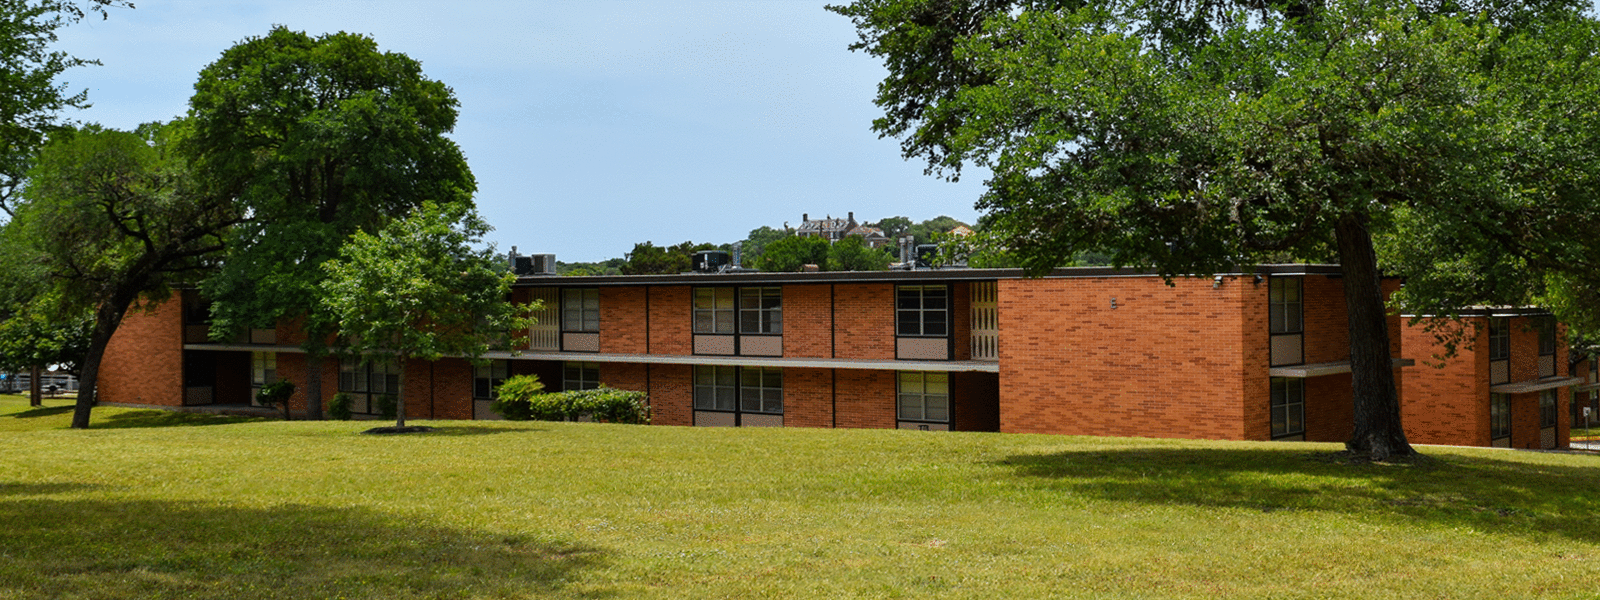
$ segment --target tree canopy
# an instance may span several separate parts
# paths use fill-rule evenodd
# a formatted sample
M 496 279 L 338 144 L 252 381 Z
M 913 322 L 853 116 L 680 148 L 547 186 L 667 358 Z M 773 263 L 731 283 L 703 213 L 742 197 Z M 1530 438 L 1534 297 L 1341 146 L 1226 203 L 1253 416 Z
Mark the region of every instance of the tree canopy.
M 954 178 L 968 162 L 993 171 L 977 207 L 987 212 L 983 226 L 1031 272 L 1043 272 L 1086 250 L 1105 250 L 1115 264 L 1147 267 L 1169 276 L 1227 271 L 1277 253 L 1338 261 L 1344 271 L 1356 414 L 1350 449 L 1378 459 L 1411 452 L 1400 425 L 1374 239 L 1423 250 L 1390 266 L 1408 280 L 1405 302 L 1442 309 L 1483 301 L 1527 300 L 1591 261 L 1600 179 L 1596 22 L 1586 1 L 1294 0 L 1283 2 L 1148 0 L 1105 1 L 864 0 L 830 9 L 853 19 L 862 38 L 852 47 L 882 58 L 890 71 L 875 100 L 885 113 L 873 125 L 881 134 L 900 138 L 904 155 L 926 161 L 931 172 Z M 1517 281 L 1504 286 L 1463 273 L 1475 273 Z
M 60 112 L 68 108 L 88 107 L 86 92 L 71 92 L 65 83 L 57 83 L 56 78 L 71 67 L 100 64 L 95 60 L 74 57 L 50 48 L 57 40 L 56 30 L 85 16 L 86 10 L 105 15 L 106 6 L 132 6 L 119 0 L 90 0 L 83 4 L 60 0 L 19 0 L 4 3 L 0 8 L 0 54 L 6 58 L 0 65 L 0 211 L 10 213 L 38 149 L 48 134 L 59 126 Z
M 406 215 L 424 202 L 469 203 L 476 186 L 461 151 L 447 135 L 455 125 L 458 102 L 447 85 L 425 77 L 418 62 L 400 53 L 380 51 L 371 37 L 343 32 L 313 37 L 281 27 L 233 46 L 199 74 L 188 117 L 194 133 L 182 145 L 202 180 L 219 194 L 237 197 L 254 218 L 231 231 L 229 259 L 219 272 L 202 283 L 201 289 L 213 302 L 212 335 L 220 340 L 251 327 L 269 327 L 283 318 L 303 318 L 307 330 L 308 372 L 319 367 L 323 341 L 334 332 L 321 302 L 325 272 L 320 268 L 354 232 L 375 232 L 395 215 Z M 307 384 L 311 418 L 320 418 L 320 377 L 310 376 Z
M 72 427 L 86 428 L 95 397 L 98 366 L 111 337 L 127 311 L 139 301 L 160 302 L 170 298 L 173 284 L 190 282 L 214 266 L 226 230 L 244 217 L 231 198 L 212 196 L 194 182 L 186 163 L 172 151 L 172 139 L 182 126 L 150 124 L 133 133 L 91 127 L 80 131 L 60 131 L 44 148 L 31 172 L 13 220 L 6 225 L 4 252 L 23 256 L 38 267 L 50 283 L 45 297 L 52 299 L 54 315 L 93 311 L 96 320 L 83 361 L 81 387 Z
M 647 241 L 635 245 L 634 250 L 627 255 L 625 263 L 620 266 L 620 273 L 626 275 L 659 274 L 673 274 L 687 272 L 692 268 L 694 254 L 699 251 L 719 249 L 716 245 L 708 243 L 695 243 L 688 241 L 668 247 L 657 247 L 651 242 Z
M 338 257 L 322 265 L 328 276 L 322 283 L 322 304 L 348 341 L 344 351 L 368 360 L 392 360 L 403 366 L 408 359 L 436 360 L 448 356 L 462 356 L 475 360 L 493 348 L 510 346 L 510 332 L 523 331 L 532 323 L 521 316 L 526 313 L 507 301 L 515 278 L 491 248 L 474 250 L 490 227 L 463 203 L 437 204 L 426 203 L 406 219 L 394 220 L 374 235 L 358 231 L 340 248 Z M 404 398 L 397 405 L 397 426 L 405 427 Z

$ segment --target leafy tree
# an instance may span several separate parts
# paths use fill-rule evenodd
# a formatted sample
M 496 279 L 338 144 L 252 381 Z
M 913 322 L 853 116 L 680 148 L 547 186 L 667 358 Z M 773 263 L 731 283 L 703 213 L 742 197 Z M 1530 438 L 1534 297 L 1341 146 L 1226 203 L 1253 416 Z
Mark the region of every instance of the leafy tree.
M 1409 282 L 1403 300 L 1415 306 L 1455 307 L 1472 302 L 1527 298 L 1530 293 L 1582 298 L 1570 279 L 1592 278 L 1600 170 L 1596 23 L 1585 0 L 1535 2 L 1391 0 L 1186 1 L 860 0 L 830 9 L 853 19 L 861 38 L 853 47 L 884 59 L 889 71 L 875 102 L 886 111 L 873 128 L 901 139 L 903 155 L 928 161 L 930 171 L 954 179 L 969 161 L 993 171 L 979 204 L 993 232 L 1030 272 L 1043 272 L 1086 250 L 1106 250 L 1116 264 L 1152 268 L 1169 277 L 1229 270 L 1274 253 L 1337 259 L 1342 268 L 1350 335 L 1356 427 L 1346 447 L 1376 460 L 1412 453 L 1400 423 L 1374 239 L 1422 251 L 1392 266 Z M 1527 269 L 1522 290 L 1493 283 L 1515 269 Z
M 804 265 L 810 264 L 824 267 L 827 263 L 830 243 L 820 236 L 791 236 L 769 243 L 762 254 L 754 264 L 758 270 L 773 272 L 798 272 Z
M 200 72 L 188 114 L 194 130 L 182 147 L 206 182 L 222 194 L 238 197 L 255 218 L 232 232 L 230 257 L 221 271 L 201 284 L 201 291 L 213 301 L 212 337 L 224 340 L 250 327 L 271 327 L 281 319 L 303 318 L 308 356 L 306 382 L 309 418 L 321 419 L 321 373 L 326 341 L 336 332 L 322 299 L 327 271 L 320 268 L 354 232 L 375 232 L 395 215 L 407 215 L 427 200 L 448 203 L 468 202 L 476 186 L 461 151 L 447 136 L 456 122 L 458 102 L 448 86 L 424 77 L 418 62 L 400 53 L 381 52 L 372 38 L 347 32 L 314 37 L 279 26 L 262 37 L 245 39 Z
M 51 293 L 15 308 L 0 324 L 0 371 L 14 372 L 26 370 L 30 372 L 33 384 L 30 396 L 31 406 L 41 405 L 38 382 L 44 369 L 51 365 L 60 365 L 72 375 L 80 375 L 95 322 L 93 311 L 79 310 L 67 315 L 58 315 L 55 309 L 60 304 Z
M 824 267 L 826 271 L 879 271 L 887 269 L 892 260 L 888 253 L 882 250 L 868 247 L 860 236 L 847 236 L 829 246 Z
M 912 234 L 915 238 L 915 245 L 937 243 L 936 238 L 941 234 L 947 233 L 959 226 L 965 226 L 966 224 L 951 217 L 943 215 L 911 225 L 906 229 L 906 233 Z
M 868 224 L 882 230 L 885 236 L 892 240 L 896 240 L 902 235 L 908 232 L 913 223 L 909 218 L 902 216 L 895 216 L 882 219 L 874 224 Z
M 623 275 L 660 274 L 671 274 L 687 272 L 692 268 L 694 253 L 705 250 L 715 250 L 718 246 L 707 243 L 696 244 L 688 240 L 676 245 L 664 248 L 654 246 L 652 242 L 647 241 L 636 245 L 633 251 L 627 255 L 626 263 L 619 268 Z
M 68 108 L 84 108 L 88 106 L 86 92 L 70 93 L 65 84 L 56 84 L 55 79 L 66 70 L 77 66 L 98 65 L 99 61 L 77 58 L 49 48 L 57 41 L 56 30 L 84 17 L 86 10 L 99 13 L 104 19 L 106 6 L 133 6 L 118 0 L 90 0 L 84 4 L 58 0 L 14 0 L 0 4 L 0 43 L 5 59 L 0 69 L 0 209 L 10 215 L 38 150 L 48 134 L 57 129 L 60 110 Z
M 50 279 L 54 314 L 93 311 L 95 323 L 82 363 L 80 392 L 71 426 L 85 429 L 94 403 L 98 368 L 106 347 L 127 311 L 137 302 L 158 303 L 171 297 L 170 285 L 190 281 L 215 264 L 216 255 L 223 247 L 222 234 L 243 217 L 231 198 L 210 195 L 194 183 L 185 163 L 171 151 L 171 138 L 178 127 L 152 124 L 135 133 L 89 128 L 79 132 L 63 132 L 44 147 L 4 238 L 6 245 L 0 253 L 16 253 L 39 265 Z
M 345 350 L 366 360 L 392 360 L 403 367 L 412 358 L 434 361 L 450 355 L 476 360 L 492 348 L 509 346 L 507 331 L 524 331 L 531 323 L 524 310 L 506 301 L 515 278 L 491 249 L 474 250 L 490 227 L 464 203 L 438 204 L 428 202 L 406 219 L 393 221 L 374 235 L 359 231 L 340 249 L 338 257 L 322 265 L 328 276 L 322 284 L 322 303 L 348 341 Z M 397 402 L 396 427 L 405 427 L 405 401 Z
M 790 232 L 773 228 L 769 226 L 762 226 L 750 231 L 742 244 L 741 251 L 741 264 L 755 264 L 768 245 L 778 240 L 786 238 L 792 235 Z

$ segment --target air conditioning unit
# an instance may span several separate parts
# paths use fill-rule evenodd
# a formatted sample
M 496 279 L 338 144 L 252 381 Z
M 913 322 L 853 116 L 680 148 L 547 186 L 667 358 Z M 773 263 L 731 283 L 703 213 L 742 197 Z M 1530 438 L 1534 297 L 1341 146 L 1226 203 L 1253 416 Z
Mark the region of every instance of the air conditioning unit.
M 729 252 L 713 250 L 695 252 L 692 263 L 693 270 L 697 272 L 708 273 L 717 272 L 731 264 Z
M 556 271 L 555 254 L 539 254 L 527 256 L 516 255 L 514 250 L 510 256 L 513 274 L 520 276 L 555 275 Z

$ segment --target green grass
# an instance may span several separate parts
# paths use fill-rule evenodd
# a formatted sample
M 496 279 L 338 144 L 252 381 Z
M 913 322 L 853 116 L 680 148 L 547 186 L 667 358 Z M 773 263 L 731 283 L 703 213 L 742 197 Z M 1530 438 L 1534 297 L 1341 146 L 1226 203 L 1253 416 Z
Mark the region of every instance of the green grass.
M 988 434 L 804 429 L 744 430 L 553 423 L 435 422 L 436 433 L 405 436 L 358 436 L 373 423 L 252 421 L 100 408 L 91 431 L 65 430 L 70 414 L 56 404 L 30 411 L 19 398 L 0 398 L 0 598 L 793 598 L 1217 598 L 1594 598 L 1600 582 L 1600 456 L 1426 447 L 1427 457 L 1407 464 L 1347 464 L 1330 445 L 1208 442 Z

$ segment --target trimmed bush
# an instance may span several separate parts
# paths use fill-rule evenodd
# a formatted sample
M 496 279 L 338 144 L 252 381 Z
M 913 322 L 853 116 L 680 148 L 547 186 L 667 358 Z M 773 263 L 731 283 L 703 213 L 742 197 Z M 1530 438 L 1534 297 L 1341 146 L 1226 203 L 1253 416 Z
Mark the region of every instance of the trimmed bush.
M 263 405 L 281 407 L 284 412 L 284 420 L 290 420 L 290 413 L 289 400 L 296 388 L 293 383 L 286 380 L 280 380 L 263 386 L 256 396 L 256 400 Z
M 645 393 L 620 390 L 603 387 L 597 389 L 552 393 L 538 393 L 544 388 L 533 376 L 519 376 L 507 380 L 498 390 L 498 396 L 490 408 L 508 420 L 519 420 L 575 421 L 587 417 L 597 422 L 637 424 L 647 424 L 651 421 Z
M 353 419 L 352 400 L 349 394 L 344 392 L 339 392 L 334 395 L 329 404 L 329 416 L 336 420 L 347 421 Z
M 380 414 L 381 418 L 386 419 L 397 419 L 397 397 L 388 393 L 374 397 L 373 401 Z

